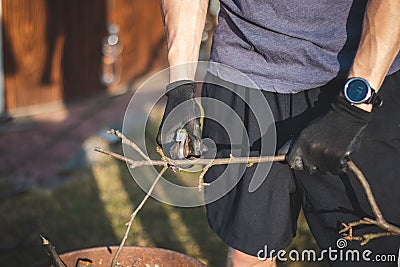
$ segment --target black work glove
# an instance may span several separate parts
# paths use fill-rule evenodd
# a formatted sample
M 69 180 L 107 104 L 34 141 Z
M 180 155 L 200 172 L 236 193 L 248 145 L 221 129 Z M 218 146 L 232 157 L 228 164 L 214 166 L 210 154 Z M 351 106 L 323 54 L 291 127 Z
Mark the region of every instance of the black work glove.
M 363 131 L 366 127 L 371 117 L 371 113 L 353 106 L 343 98 L 338 96 L 327 113 L 311 122 L 300 134 L 295 141 L 287 156 L 287 160 L 290 166 L 296 170 L 306 170 L 311 174 L 331 172 L 333 174 L 340 174 L 346 170 L 349 159 L 349 155 L 357 149 Z
M 196 84 L 192 81 L 188 80 L 184 80 L 171 83 L 172 84 L 167 85 L 167 92 L 166 94 L 168 98 L 165 110 L 158 132 L 156 140 L 159 146 L 163 148 L 165 155 L 173 159 L 178 159 L 177 155 L 173 155 L 170 151 L 176 143 L 176 139 L 178 130 L 182 129 L 186 130 L 188 138 L 186 141 L 185 157 L 188 158 L 194 157 L 198 159 L 201 155 L 201 149 L 200 108 L 194 98 L 196 88 Z M 182 105 L 178 107 L 181 103 Z M 169 115 L 173 112 L 171 116 Z

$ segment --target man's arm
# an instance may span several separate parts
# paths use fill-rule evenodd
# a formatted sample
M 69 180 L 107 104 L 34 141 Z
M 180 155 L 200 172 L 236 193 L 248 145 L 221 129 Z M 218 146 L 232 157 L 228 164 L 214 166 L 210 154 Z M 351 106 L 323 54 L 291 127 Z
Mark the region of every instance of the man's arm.
M 200 120 L 200 109 L 195 99 L 196 83 L 193 81 L 197 64 L 186 64 L 184 63 L 197 62 L 198 60 L 201 38 L 204 27 L 208 5 L 208 0 L 161 0 L 161 4 L 168 48 L 168 60 L 170 68 L 170 82 L 167 86 L 167 93 L 168 98 L 164 113 L 157 136 L 156 141 L 163 149 L 167 157 L 175 159 L 198 157 L 202 155 Z M 181 130 L 185 130 L 186 136 L 183 147 L 179 140 Z M 169 116 L 171 112 L 175 112 L 173 116 Z M 174 67 L 182 64 L 185 64 L 179 67 Z
M 310 123 L 297 138 L 287 157 L 288 162 L 292 168 L 299 170 L 306 169 L 310 174 L 330 172 L 334 174 L 338 174 L 346 170 L 350 154 L 356 150 L 363 132 L 371 119 L 371 114 L 372 104 L 358 104 L 356 108 L 343 98 L 339 97 L 332 104 L 331 109 L 317 120 Z M 375 90 L 379 90 L 400 48 L 400 0 L 369 0 L 365 13 L 361 40 L 353 63 L 348 76 L 353 77 L 360 77 L 366 79 Z
M 168 61 L 170 67 L 190 62 L 194 62 L 198 60 L 201 38 L 204 27 L 208 5 L 208 0 L 161 0 L 161 6 L 163 14 L 165 30 L 167 38 L 168 52 Z M 189 70 L 185 67 L 185 71 L 181 70 L 172 69 L 170 76 L 170 83 L 179 80 L 193 80 L 194 76 L 194 70 Z
M 349 73 L 349 77 L 361 77 L 367 80 L 371 86 L 378 92 L 386 76 L 389 69 L 400 49 L 400 0 L 369 0 L 366 10 L 364 18 L 362 34 L 360 44 L 352 66 Z M 368 111 L 372 111 L 372 104 L 359 104 L 358 107 Z

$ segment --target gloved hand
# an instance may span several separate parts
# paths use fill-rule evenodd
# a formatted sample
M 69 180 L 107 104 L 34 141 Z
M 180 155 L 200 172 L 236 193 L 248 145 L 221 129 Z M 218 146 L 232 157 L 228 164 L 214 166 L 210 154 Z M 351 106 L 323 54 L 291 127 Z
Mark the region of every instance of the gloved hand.
M 333 174 L 340 174 L 346 170 L 349 155 L 357 149 L 363 132 L 371 118 L 371 113 L 353 106 L 339 95 L 327 113 L 311 122 L 300 134 L 295 141 L 287 156 L 287 160 L 290 166 L 296 170 L 306 170 L 311 174 L 331 172 Z
M 182 80 L 167 85 L 167 92 L 166 94 L 168 98 L 167 103 L 161 123 L 158 132 L 156 140 L 159 146 L 163 148 L 164 152 L 168 158 L 177 159 L 177 155 L 171 155 L 170 152 L 171 148 L 176 144 L 176 138 L 178 130 L 182 129 L 186 130 L 188 137 L 187 145 L 186 149 L 187 153 L 186 158 L 190 158 L 192 157 L 199 158 L 201 155 L 201 149 L 200 108 L 194 98 L 196 88 L 196 84 L 192 81 L 188 80 Z M 172 116 L 168 116 L 173 112 Z M 182 105 L 178 107 L 181 103 Z

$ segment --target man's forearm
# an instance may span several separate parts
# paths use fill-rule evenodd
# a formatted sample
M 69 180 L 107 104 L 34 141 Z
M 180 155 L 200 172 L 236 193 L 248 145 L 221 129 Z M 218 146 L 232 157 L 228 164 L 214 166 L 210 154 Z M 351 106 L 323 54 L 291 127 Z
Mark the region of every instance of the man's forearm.
M 170 67 L 171 67 L 189 62 L 194 62 L 198 60 L 201 38 L 204 27 L 208 5 L 208 0 L 161 0 L 161 4 L 164 20 L 165 31 L 167 36 L 168 54 L 168 60 Z M 170 72 L 170 82 L 185 79 L 194 79 L 194 68 L 174 69 Z
M 352 66 L 349 73 L 349 77 L 364 77 L 377 92 L 379 90 L 388 71 L 396 56 L 399 52 L 400 46 L 400 0 L 369 0 L 364 18 L 362 34 L 360 44 Z M 369 110 L 373 107 L 361 103 L 360 107 Z

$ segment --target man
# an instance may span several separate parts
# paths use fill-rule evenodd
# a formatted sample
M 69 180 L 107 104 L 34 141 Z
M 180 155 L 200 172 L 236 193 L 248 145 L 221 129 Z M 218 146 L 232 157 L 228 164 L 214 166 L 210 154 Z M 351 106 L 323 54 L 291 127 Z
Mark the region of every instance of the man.
M 228 266 L 276 266 L 275 256 L 261 261 L 256 254 L 267 245 L 269 251 L 284 249 L 294 236 L 299 207 L 302 206 L 311 230 L 321 249 L 337 249 L 338 231 L 344 223 L 358 220 L 366 216 L 373 216 L 360 186 L 352 174 L 345 170 L 350 157 L 365 173 L 387 220 L 395 224 L 400 225 L 400 214 L 398 210 L 400 181 L 398 177 L 400 172 L 400 56 L 400 0 L 338 1 L 318 1 L 314 0 L 292 1 L 221 0 L 219 24 L 214 36 L 210 60 L 228 65 L 246 74 L 261 88 L 276 121 L 277 139 L 277 150 L 290 140 L 292 145 L 287 156 L 288 164 L 274 163 L 263 184 L 254 193 L 248 190 L 253 172 L 252 167 L 246 170 L 235 187 L 225 196 L 207 205 L 207 213 L 211 228 L 230 246 Z M 171 67 L 197 60 L 208 1 L 161 0 L 168 45 L 168 60 Z M 192 72 L 171 70 L 165 119 L 177 104 L 187 101 L 191 103 L 179 119 L 189 135 L 190 156 L 199 157 L 202 152 L 200 140 L 200 121 L 192 118 L 200 111 L 193 100 L 195 88 Z M 236 89 L 248 92 L 248 99 L 242 100 L 221 86 L 207 84 L 203 88 L 203 96 L 216 99 L 229 105 L 243 121 L 249 134 L 251 153 L 262 154 L 258 143 L 257 120 L 243 101 L 251 101 L 252 88 Z M 385 237 L 361 247 L 358 242 L 349 242 L 347 249 L 371 250 L 373 254 L 397 254 L 400 243 L 399 237 Z M 202 136 L 216 140 L 219 156 L 230 155 L 222 146 L 230 143 L 221 127 L 205 118 Z M 354 261 L 325 257 L 334 266 L 370 265 L 395 266 L 395 262 L 381 262 L 365 259 Z M 225 167 L 213 166 L 206 175 L 206 182 L 212 182 L 222 174 Z M 364 227 L 355 231 L 355 235 L 379 231 L 377 227 Z M 215 77 L 229 83 L 230 77 L 222 75 Z M 164 142 L 159 134 L 157 141 L 161 146 Z M 171 133 L 166 139 L 173 140 Z

